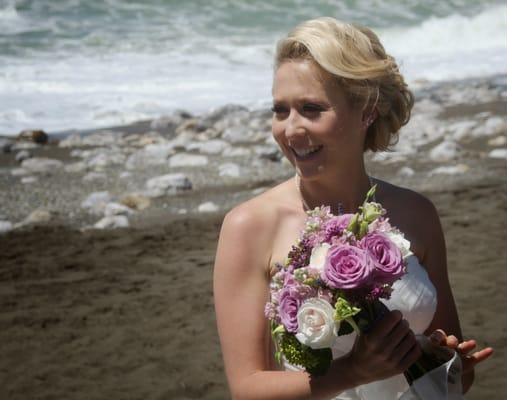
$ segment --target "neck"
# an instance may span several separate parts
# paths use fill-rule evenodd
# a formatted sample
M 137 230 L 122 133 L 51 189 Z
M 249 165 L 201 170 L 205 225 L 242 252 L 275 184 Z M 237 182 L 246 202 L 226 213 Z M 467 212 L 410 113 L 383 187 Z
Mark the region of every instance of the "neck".
M 299 178 L 300 195 L 306 208 L 312 209 L 322 205 L 331 207 L 331 211 L 335 214 L 346 213 L 355 213 L 364 200 L 367 192 L 370 188 L 370 181 L 364 167 L 359 169 L 351 169 L 341 173 L 337 173 L 325 179 L 312 179 Z

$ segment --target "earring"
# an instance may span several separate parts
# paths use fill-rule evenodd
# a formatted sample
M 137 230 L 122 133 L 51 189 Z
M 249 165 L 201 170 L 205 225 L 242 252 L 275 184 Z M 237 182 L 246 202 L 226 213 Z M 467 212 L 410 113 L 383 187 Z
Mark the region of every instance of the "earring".
M 374 121 L 375 120 L 375 116 L 374 113 L 370 113 L 367 118 L 364 124 L 366 128 L 370 126 Z

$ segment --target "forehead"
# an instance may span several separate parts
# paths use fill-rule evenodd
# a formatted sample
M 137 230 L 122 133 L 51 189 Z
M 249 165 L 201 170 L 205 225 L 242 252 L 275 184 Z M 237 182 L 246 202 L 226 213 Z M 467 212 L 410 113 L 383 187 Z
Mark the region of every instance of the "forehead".
M 343 90 L 333 77 L 319 66 L 313 62 L 308 60 L 290 60 L 282 63 L 275 72 L 273 81 L 272 94 L 275 102 L 295 99 L 314 98 L 333 103 L 342 104 L 345 98 L 345 94 Z

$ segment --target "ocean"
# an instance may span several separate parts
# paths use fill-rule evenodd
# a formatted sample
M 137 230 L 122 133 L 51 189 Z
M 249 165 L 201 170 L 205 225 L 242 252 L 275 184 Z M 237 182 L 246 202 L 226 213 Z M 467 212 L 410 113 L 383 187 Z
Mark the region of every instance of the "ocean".
M 276 41 L 299 22 L 319 16 L 329 16 L 370 26 L 378 33 L 386 48 L 400 63 L 402 71 L 411 84 L 507 74 L 507 2 L 491 0 L 314 0 L 284 0 L 268 1 L 246 0 L 145 0 L 0 0 L 0 135 L 15 135 L 23 129 L 39 128 L 51 132 L 112 126 L 160 116 L 179 109 L 200 113 L 228 103 L 243 104 L 252 108 L 265 107 L 270 101 L 273 55 Z

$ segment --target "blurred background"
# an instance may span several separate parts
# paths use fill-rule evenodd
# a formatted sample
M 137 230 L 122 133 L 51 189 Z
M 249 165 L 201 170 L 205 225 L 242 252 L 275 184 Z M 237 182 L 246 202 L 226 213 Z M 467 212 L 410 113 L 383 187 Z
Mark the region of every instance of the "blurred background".
M 180 1 L 176 0 L 0 0 L 0 135 L 14 135 L 23 129 L 44 129 L 49 132 L 111 126 L 159 116 L 180 108 L 199 113 L 227 103 L 243 104 L 252 107 L 264 107 L 270 100 L 272 58 L 276 41 L 300 21 L 319 16 L 329 16 L 370 26 L 379 34 L 388 51 L 397 58 L 409 82 L 422 83 L 507 73 L 507 2 L 500 0 L 371 0 L 353 1 L 323 0 L 281 0 L 277 1 L 249 0 Z

